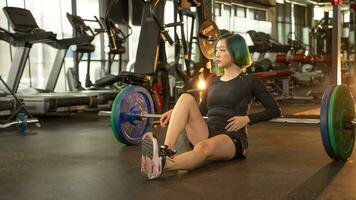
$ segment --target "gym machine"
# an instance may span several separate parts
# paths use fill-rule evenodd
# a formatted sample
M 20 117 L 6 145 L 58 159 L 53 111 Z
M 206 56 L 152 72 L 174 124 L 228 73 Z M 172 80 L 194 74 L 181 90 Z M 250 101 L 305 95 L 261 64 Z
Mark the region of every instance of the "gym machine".
M 72 91 L 90 95 L 91 94 L 98 96 L 98 103 L 106 108 L 111 108 L 109 106 L 114 99 L 117 93 L 118 93 L 117 89 L 105 88 L 105 86 L 110 86 L 110 84 L 118 81 L 119 79 L 116 77 L 105 77 L 101 79 L 97 82 L 93 84 L 90 79 L 90 69 L 91 55 L 95 50 L 95 46 L 90 43 L 94 39 L 96 35 L 105 32 L 105 30 L 99 19 L 95 17 L 94 20 L 87 19 L 83 19 L 79 16 L 67 13 L 67 17 L 69 21 L 73 28 L 76 37 L 87 37 L 92 39 L 90 41 L 84 44 L 80 44 L 75 46 L 73 51 L 74 55 L 74 67 L 68 69 L 67 73 L 69 90 Z M 79 65 L 85 53 L 87 56 L 87 67 L 85 83 L 85 88 L 83 88 L 79 80 Z M 87 25 L 86 25 L 85 21 L 95 22 L 99 24 L 101 28 L 93 30 Z
M 76 93 L 70 93 L 66 92 L 60 93 L 55 93 L 54 91 L 64 60 L 66 53 L 70 45 L 83 43 L 88 41 L 88 38 L 72 38 L 60 40 L 56 40 L 56 34 L 51 32 L 47 32 L 39 28 L 33 16 L 30 11 L 22 8 L 10 7 L 4 7 L 3 10 L 12 28 L 16 32 L 11 34 L 15 35 L 20 35 L 23 37 L 14 37 L 14 45 L 17 49 L 15 56 L 11 65 L 11 69 L 6 82 L 12 92 L 17 94 L 23 100 L 26 107 L 30 113 L 42 114 L 50 112 L 77 111 L 84 110 L 90 107 L 96 107 L 97 98 L 94 94 L 90 96 Z M 20 83 L 31 47 L 35 43 L 44 43 L 58 49 L 55 61 L 51 69 L 50 75 L 45 89 L 38 89 L 30 88 L 24 91 L 18 92 L 18 88 Z

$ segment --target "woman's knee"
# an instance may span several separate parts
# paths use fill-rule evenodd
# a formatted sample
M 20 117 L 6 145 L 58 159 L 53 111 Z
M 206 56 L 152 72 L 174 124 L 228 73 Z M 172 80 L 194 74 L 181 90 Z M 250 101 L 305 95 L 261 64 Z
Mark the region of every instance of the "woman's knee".
M 187 93 L 183 93 L 179 98 L 178 101 L 183 102 L 184 102 L 185 105 L 190 105 L 194 103 L 195 104 L 196 104 L 196 100 L 195 99 L 192 95 Z
M 200 154 L 204 155 L 204 159 L 208 161 L 227 160 L 231 160 L 234 156 L 236 151 L 234 143 L 232 141 L 227 135 L 221 134 L 221 135 L 210 138 L 202 141 L 196 144 L 193 150 L 199 151 Z
M 194 147 L 193 151 L 197 151 L 203 155 L 206 159 L 210 156 L 212 149 L 212 144 L 207 141 L 208 140 L 205 140 L 198 142 Z

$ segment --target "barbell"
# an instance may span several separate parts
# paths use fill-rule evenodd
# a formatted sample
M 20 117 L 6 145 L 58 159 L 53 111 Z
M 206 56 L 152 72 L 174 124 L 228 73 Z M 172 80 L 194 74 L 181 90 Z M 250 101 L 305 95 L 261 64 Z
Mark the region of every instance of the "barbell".
M 36 118 L 28 119 L 26 115 L 27 114 L 22 113 L 18 113 L 16 116 L 16 120 L 14 121 L 2 124 L 0 124 L 0 128 L 7 128 L 14 125 L 18 125 L 17 126 L 18 131 L 23 132 L 25 132 L 27 130 L 28 126 L 28 124 L 33 123 L 39 123 L 39 120 Z
M 356 121 L 354 120 L 355 112 L 353 99 L 350 91 L 344 84 L 327 88 L 324 93 L 322 99 L 320 111 L 320 119 L 283 118 L 276 118 L 269 120 L 270 122 L 285 123 L 319 124 L 323 145 L 326 152 L 333 160 L 347 160 L 350 156 L 353 150 L 355 135 L 354 125 L 356 125 Z M 130 85 L 122 89 L 115 98 L 111 112 L 107 111 L 100 111 L 98 116 L 110 116 L 111 120 L 111 126 L 114 136 L 122 143 L 131 145 L 140 143 L 142 136 L 152 128 L 153 118 L 161 118 L 160 114 L 154 114 L 154 105 L 151 97 L 148 91 L 142 87 Z

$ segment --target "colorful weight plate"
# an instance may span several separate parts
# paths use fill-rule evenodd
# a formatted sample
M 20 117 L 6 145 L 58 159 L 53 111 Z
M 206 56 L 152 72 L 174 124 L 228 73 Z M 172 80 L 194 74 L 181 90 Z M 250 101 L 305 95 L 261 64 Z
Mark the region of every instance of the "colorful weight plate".
M 330 99 L 330 97 L 335 86 L 330 86 L 332 87 L 328 87 L 325 91 L 322 98 L 320 112 L 320 131 L 323 144 L 325 150 L 328 155 L 333 159 L 337 159 L 337 158 L 334 153 L 331 145 L 329 137 L 328 124 L 328 111 Z
M 139 114 L 143 112 L 148 113 L 154 113 L 154 108 L 152 99 L 148 91 L 142 87 L 134 86 L 129 86 L 120 91 L 120 92 L 115 99 L 112 110 L 111 119 L 111 124 L 113 132 L 117 139 L 121 142 L 129 145 L 136 144 L 140 143 L 143 135 L 151 129 L 152 125 L 152 118 L 140 119 L 133 114 Z
M 128 144 L 128 142 L 122 137 L 121 132 L 118 132 L 116 125 L 116 112 L 115 112 L 117 108 L 118 102 L 119 102 L 122 95 L 123 94 L 125 94 L 126 90 L 130 87 L 125 87 L 117 94 L 114 101 L 112 105 L 111 115 L 110 118 L 112 131 L 114 135 L 120 143 Z
M 348 129 L 344 127 L 345 119 L 349 119 L 353 120 L 354 116 L 355 116 L 354 103 L 350 90 L 346 86 L 342 85 L 337 85 L 334 89 L 331 95 L 330 100 L 328 112 L 328 126 L 330 142 L 334 153 L 338 160 L 347 160 L 352 153 L 354 144 L 355 136 L 355 131 L 353 127 Z

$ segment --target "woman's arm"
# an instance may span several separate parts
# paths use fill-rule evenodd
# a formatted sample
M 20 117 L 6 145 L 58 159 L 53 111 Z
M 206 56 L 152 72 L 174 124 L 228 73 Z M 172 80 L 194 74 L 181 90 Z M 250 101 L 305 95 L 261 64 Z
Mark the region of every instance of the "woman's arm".
M 250 124 L 253 124 L 262 121 L 266 121 L 280 116 L 281 115 L 281 111 L 279 106 L 273 97 L 269 92 L 263 82 L 258 78 L 254 76 L 252 76 L 252 83 L 251 87 L 254 97 L 261 102 L 265 109 L 266 110 L 257 113 L 253 113 L 248 115 L 248 116 L 250 120 Z

